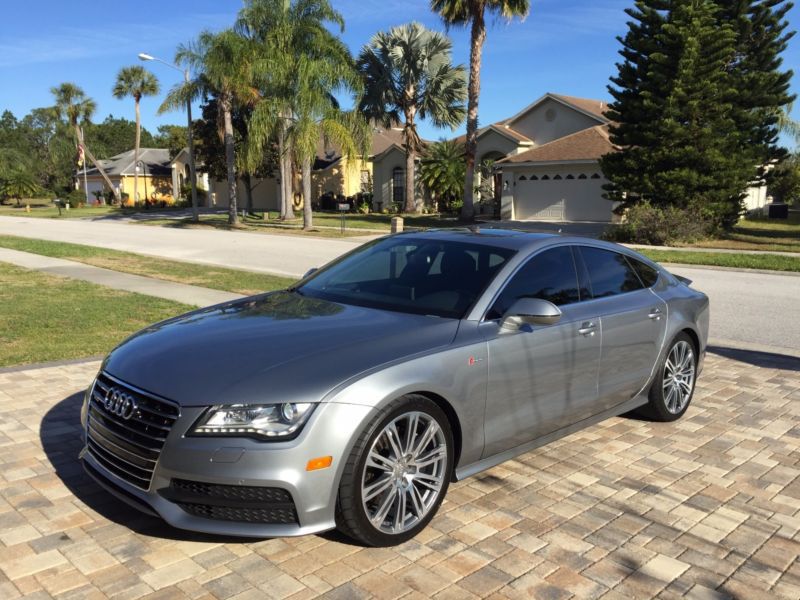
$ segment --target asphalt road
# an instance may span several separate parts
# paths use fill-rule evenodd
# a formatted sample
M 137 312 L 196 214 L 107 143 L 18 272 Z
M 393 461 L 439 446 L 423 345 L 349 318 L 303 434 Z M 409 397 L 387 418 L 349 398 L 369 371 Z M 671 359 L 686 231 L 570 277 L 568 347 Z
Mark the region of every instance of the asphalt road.
M 41 219 L 18 217 L 0 217 L 0 234 L 85 244 L 181 260 L 299 277 L 309 269 L 323 264 L 362 243 L 363 239 L 336 240 L 332 239 L 205 230 L 178 229 L 96 221 Z M 712 345 L 781 353 L 800 358 L 800 276 L 687 267 L 671 267 L 672 271 L 693 280 L 693 286 L 709 295 L 711 302 L 710 338 Z

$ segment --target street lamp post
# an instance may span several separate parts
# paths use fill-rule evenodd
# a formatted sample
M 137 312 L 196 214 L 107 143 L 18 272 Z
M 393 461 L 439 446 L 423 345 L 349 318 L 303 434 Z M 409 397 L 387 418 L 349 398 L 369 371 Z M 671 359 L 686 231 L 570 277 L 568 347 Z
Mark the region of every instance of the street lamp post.
M 190 166 L 190 175 L 192 195 L 192 217 L 195 222 L 199 220 L 197 189 L 197 183 L 192 123 L 191 100 L 187 98 L 188 138 L 188 146 Z M 143 61 L 156 61 L 176 70 L 183 73 L 185 83 L 188 84 L 190 80 L 189 69 L 183 70 L 173 64 L 145 53 L 139 53 L 138 58 Z

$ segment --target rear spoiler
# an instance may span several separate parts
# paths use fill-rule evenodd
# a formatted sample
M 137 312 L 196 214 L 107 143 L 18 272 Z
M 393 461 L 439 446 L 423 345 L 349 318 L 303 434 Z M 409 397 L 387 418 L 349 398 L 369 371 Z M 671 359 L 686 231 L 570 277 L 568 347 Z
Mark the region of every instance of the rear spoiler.
M 682 276 L 673 274 L 678 280 L 687 286 L 689 286 L 692 284 L 692 280 Z

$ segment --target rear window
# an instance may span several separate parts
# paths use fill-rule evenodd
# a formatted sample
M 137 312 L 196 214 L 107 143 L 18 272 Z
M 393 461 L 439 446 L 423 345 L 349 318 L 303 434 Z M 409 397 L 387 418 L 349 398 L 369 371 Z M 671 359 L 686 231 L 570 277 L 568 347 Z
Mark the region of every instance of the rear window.
M 608 297 L 642 289 L 643 287 L 638 275 L 628 263 L 625 257 L 620 253 L 605 249 L 582 246 L 580 252 L 589 275 L 592 294 L 594 298 Z
M 628 261 L 638 275 L 645 287 L 649 288 L 656 284 L 659 276 L 659 272 L 648 264 L 631 257 L 627 256 Z

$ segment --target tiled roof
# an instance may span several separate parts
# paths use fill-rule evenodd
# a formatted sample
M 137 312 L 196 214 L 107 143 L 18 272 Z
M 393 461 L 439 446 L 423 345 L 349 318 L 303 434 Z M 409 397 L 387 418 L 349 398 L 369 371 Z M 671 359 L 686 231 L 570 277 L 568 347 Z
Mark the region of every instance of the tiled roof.
M 529 144 L 534 143 L 530 139 L 507 125 L 510 119 L 505 119 L 479 129 L 478 132 L 478 137 L 490 130 L 494 130 L 501 134 L 504 134 L 522 144 Z M 466 133 L 454 139 L 454 141 L 462 144 L 466 142 Z
M 584 111 L 601 118 L 607 120 L 604 114 L 608 109 L 608 104 L 602 100 L 589 99 L 551 93 L 550 95 L 562 101 L 572 105 Z
M 142 175 L 149 175 L 162 176 L 171 174 L 171 158 L 169 149 L 139 148 L 139 159 L 143 164 Z M 134 150 L 130 150 L 107 159 L 98 160 L 108 176 L 134 175 L 135 170 L 134 159 Z M 100 174 L 96 167 L 87 168 L 87 175 Z
M 583 160 L 596 160 L 616 149 L 611 142 L 609 138 L 607 127 L 603 125 L 588 128 L 534 148 L 519 154 L 502 159 L 499 163 L 504 164 L 570 161 Z

